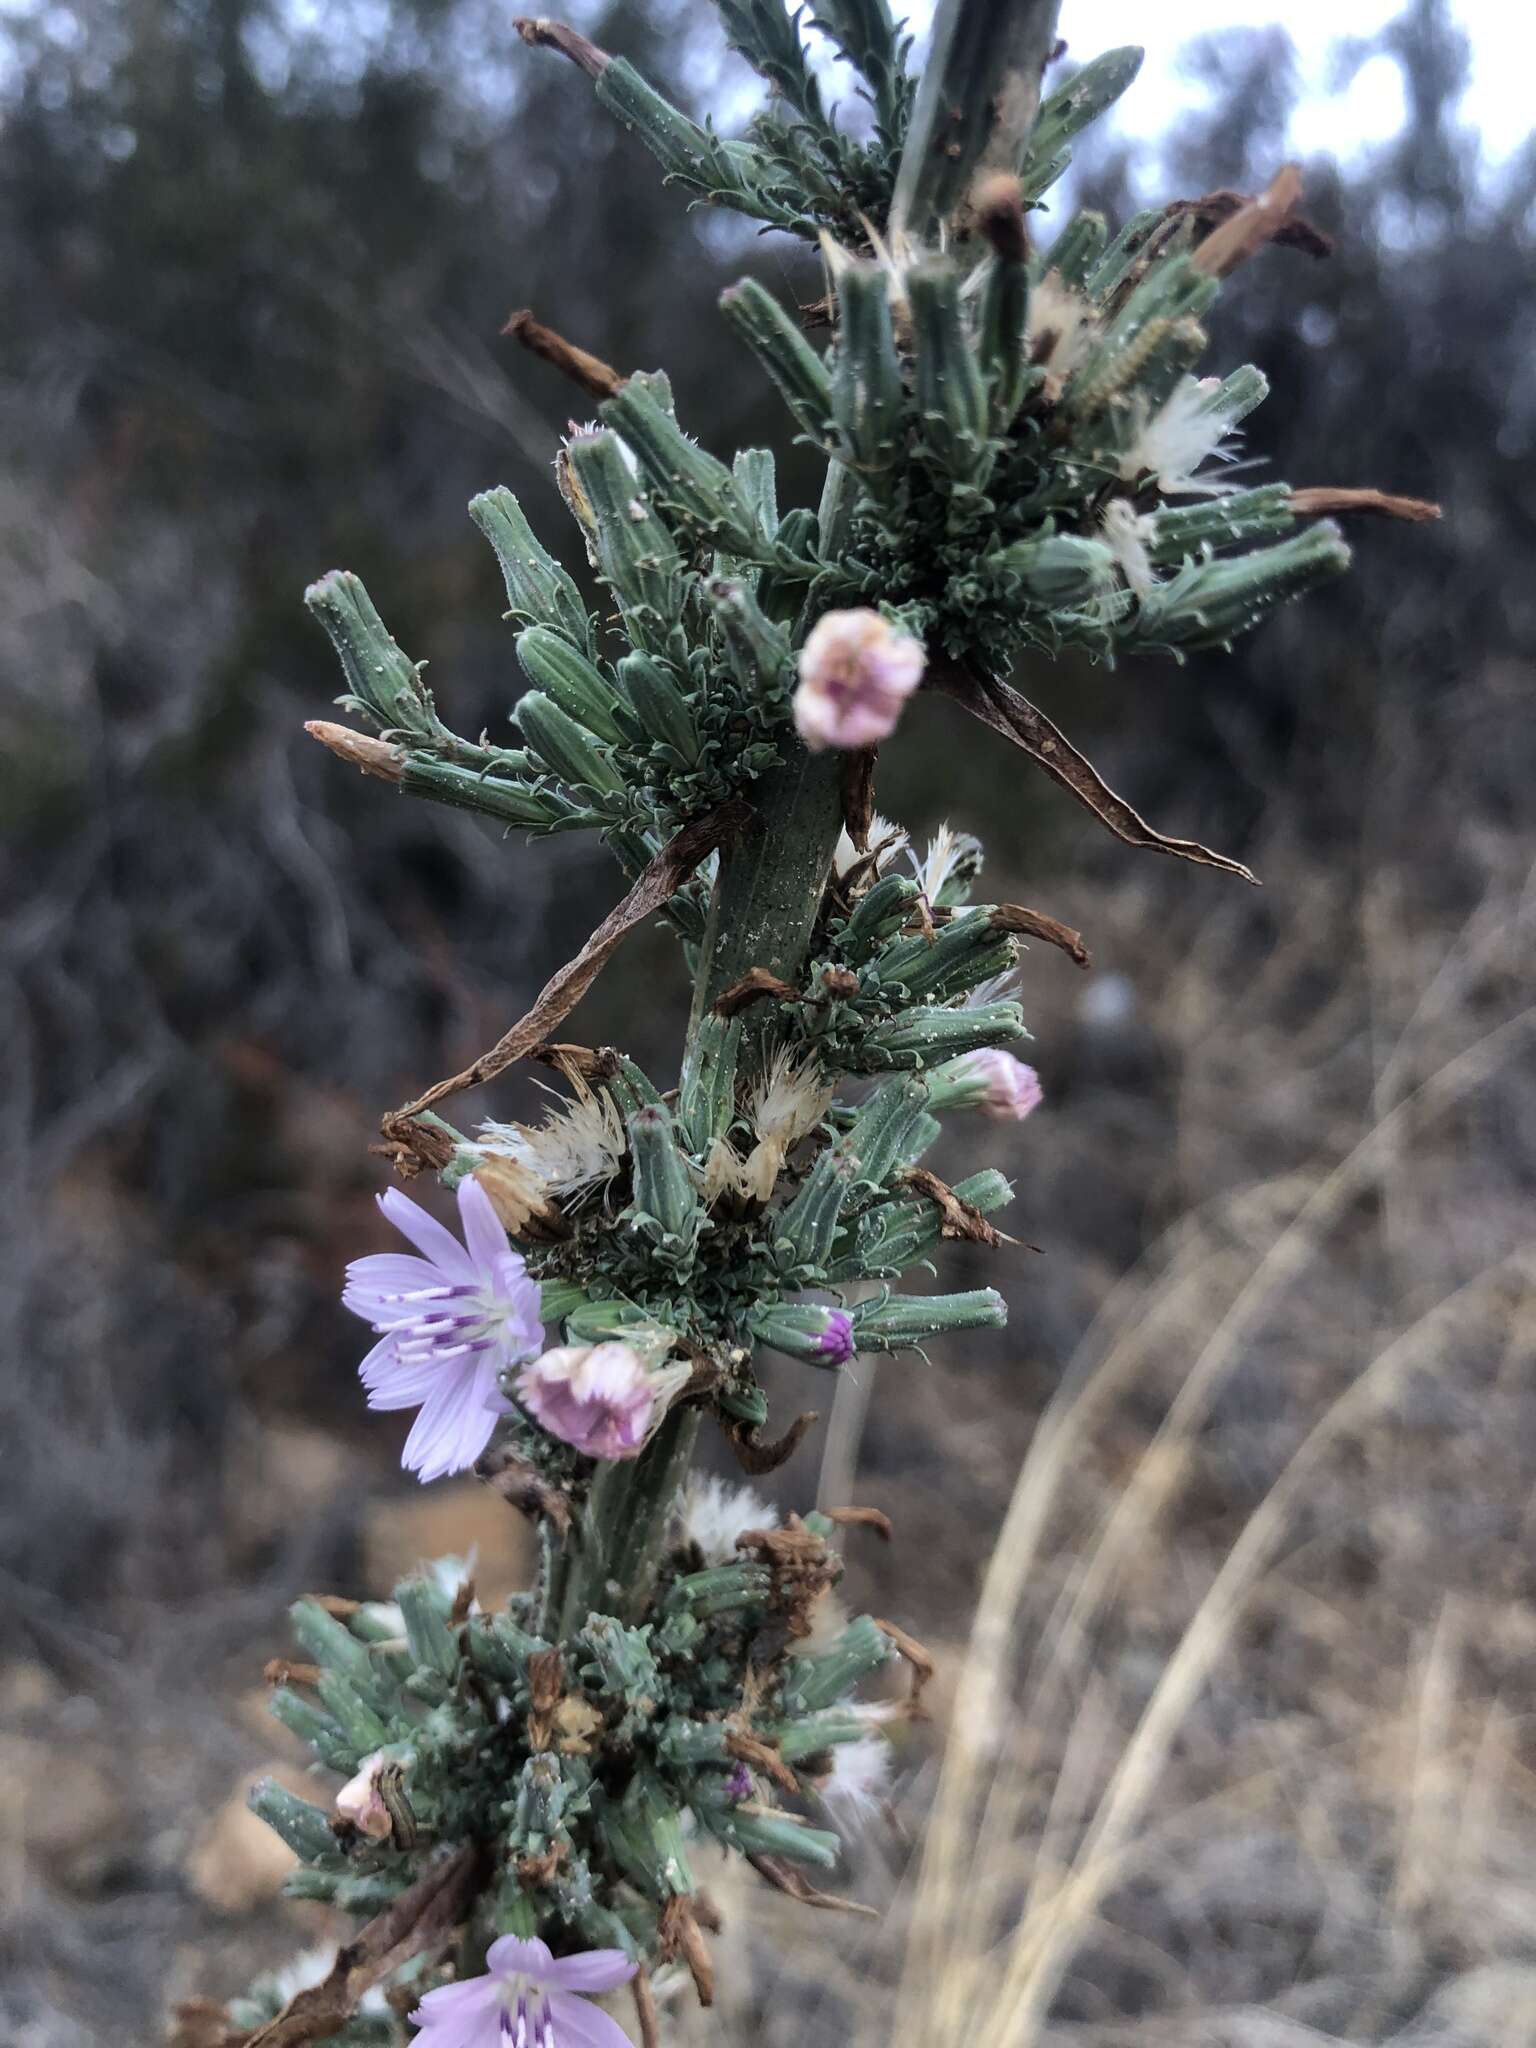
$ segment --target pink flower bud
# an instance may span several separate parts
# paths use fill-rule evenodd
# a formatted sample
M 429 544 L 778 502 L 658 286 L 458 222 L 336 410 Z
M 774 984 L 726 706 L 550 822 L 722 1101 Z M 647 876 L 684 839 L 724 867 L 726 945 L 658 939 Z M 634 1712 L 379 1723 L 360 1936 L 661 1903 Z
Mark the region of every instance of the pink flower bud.
M 390 1836 L 392 1827 L 391 1817 L 378 1791 L 378 1779 L 385 1762 L 384 1752 L 378 1750 L 363 1760 L 356 1774 L 337 1794 L 334 1801 L 334 1810 L 338 1819 L 349 1823 L 370 1839 L 383 1840 Z
M 644 1360 L 634 1348 L 622 1342 L 610 1341 L 591 1346 L 563 1346 L 550 1349 L 524 1367 L 517 1382 L 520 1403 L 543 1428 L 589 1457 L 608 1460 L 634 1458 L 643 1446 L 656 1401 L 656 1390 Z
M 986 1093 L 979 1103 L 984 1113 L 1000 1120 L 1023 1120 L 1043 1101 L 1043 1090 L 1036 1071 L 1001 1048 L 982 1049 L 969 1056 L 966 1065 L 969 1077 L 986 1082 Z
M 922 644 L 869 607 L 828 611 L 811 630 L 799 657 L 799 685 L 793 701 L 794 720 L 801 736 L 810 750 L 866 748 L 883 740 L 893 731 L 906 698 L 919 686 L 927 658 Z

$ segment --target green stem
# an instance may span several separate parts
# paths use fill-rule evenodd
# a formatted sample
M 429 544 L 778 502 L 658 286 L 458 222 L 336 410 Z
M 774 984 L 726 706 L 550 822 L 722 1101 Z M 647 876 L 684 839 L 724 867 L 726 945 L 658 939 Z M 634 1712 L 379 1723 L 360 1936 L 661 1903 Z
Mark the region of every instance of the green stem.
M 742 841 L 720 864 L 702 945 L 690 1032 L 718 996 L 755 965 L 791 981 L 799 977 L 841 827 L 840 754 L 810 754 L 795 740 L 789 759 L 760 779 L 750 791 L 755 816 Z
M 628 1622 L 641 1616 L 653 1585 L 671 1507 L 691 1461 L 703 1411 L 685 1407 L 669 1412 L 639 1458 L 603 1465 L 594 1479 L 582 1522 L 570 1540 L 559 1636 L 567 1641 L 593 1612 L 613 1615 Z
M 754 965 L 793 981 L 801 975 L 841 825 L 840 756 L 812 756 L 795 740 L 790 758 L 753 787 L 754 820 L 740 844 L 722 857 L 700 955 L 690 1033 L 717 996 Z M 604 1466 L 595 1477 L 582 1520 L 562 1547 L 551 1606 L 559 1619 L 558 1638 L 569 1641 L 593 1611 L 633 1621 L 642 1614 L 654 1583 L 670 1511 L 694 1454 L 703 1411 L 693 1406 L 671 1412 L 638 1459 Z

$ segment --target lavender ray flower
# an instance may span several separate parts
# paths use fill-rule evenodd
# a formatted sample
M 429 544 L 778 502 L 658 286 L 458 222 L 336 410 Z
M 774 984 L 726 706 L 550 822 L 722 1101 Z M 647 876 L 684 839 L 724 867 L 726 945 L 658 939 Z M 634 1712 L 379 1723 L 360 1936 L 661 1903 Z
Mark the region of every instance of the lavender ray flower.
M 627 2036 L 615 2021 L 578 1994 L 613 1990 L 633 1977 L 636 1966 L 619 1950 L 596 1950 L 556 1960 L 542 1940 L 505 1936 L 492 1943 L 486 1955 L 487 1974 L 429 1991 L 410 2017 L 425 2048 L 628 2048 Z
M 508 1406 L 498 1389 L 499 1374 L 538 1352 L 543 1340 L 538 1286 L 511 1245 L 487 1194 L 472 1178 L 464 1180 L 457 1193 L 463 1244 L 408 1197 L 392 1189 L 380 1197 L 380 1209 L 423 1256 L 378 1253 L 350 1264 L 342 1304 L 370 1323 L 380 1338 L 359 1368 L 371 1409 L 420 1409 L 402 1452 L 402 1464 L 426 1483 L 474 1464 Z

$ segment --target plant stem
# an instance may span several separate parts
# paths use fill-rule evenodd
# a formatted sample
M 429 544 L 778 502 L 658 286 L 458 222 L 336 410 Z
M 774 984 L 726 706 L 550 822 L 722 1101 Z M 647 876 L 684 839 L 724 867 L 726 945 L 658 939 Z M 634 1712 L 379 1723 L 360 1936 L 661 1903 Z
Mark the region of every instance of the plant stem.
M 788 759 L 757 782 L 751 793 L 756 816 L 740 844 L 721 860 L 701 950 L 690 1032 L 717 997 L 751 967 L 760 967 L 791 981 L 799 977 L 841 827 L 840 756 L 835 753 L 812 755 L 795 740 Z
M 755 818 L 740 844 L 722 857 L 700 954 L 690 1033 L 718 995 L 754 965 L 795 981 L 802 969 L 841 826 L 838 755 L 811 756 L 796 740 L 786 762 L 762 778 L 753 791 Z M 669 1413 L 639 1458 L 602 1467 L 593 1483 L 584 1517 L 566 1543 L 557 1602 L 560 1640 L 568 1640 L 594 1611 L 633 1621 L 643 1612 L 654 1581 L 669 1514 L 694 1452 L 703 1412 L 694 1406 Z

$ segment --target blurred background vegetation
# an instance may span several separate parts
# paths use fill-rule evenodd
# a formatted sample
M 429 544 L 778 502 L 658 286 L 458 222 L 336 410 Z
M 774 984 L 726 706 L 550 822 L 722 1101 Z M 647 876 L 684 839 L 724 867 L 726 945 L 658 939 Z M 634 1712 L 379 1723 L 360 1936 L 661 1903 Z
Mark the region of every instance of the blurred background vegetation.
M 1212 360 L 1258 362 L 1274 385 L 1245 453 L 1297 484 L 1370 484 L 1442 500 L 1442 525 L 1357 530 L 1358 569 L 1225 658 L 1031 674 L 1026 685 L 1156 822 L 1249 860 L 1264 891 L 1129 854 L 945 704 L 920 702 L 882 764 L 881 809 L 919 832 L 944 816 L 987 837 L 998 887 L 1085 930 L 1093 973 L 1036 949 L 1024 978 L 1048 1109 L 985 1155 L 1017 1176 L 1009 1338 L 887 1364 L 838 1417 L 824 1483 L 889 1509 L 897 1543 L 849 1555 L 852 1597 L 927 1633 L 941 1658 L 935 1718 L 904 1750 L 901 1799 L 850 1878 L 882 1923 L 735 1912 L 712 2039 L 884 2039 L 902 1954 L 930 1960 L 902 1997 L 947 2044 L 995 1991 L 1005 2040 L 1291 2048 L 1320 2041 L 1468 2048 L 1536 2040 L 1536 1595 L 1527 1540 L 1536 1444 L 1529 792 L 1536 778 L 1535 150 L 1490 168 L 1458 111 L 1468 51 L 1441 0 L 1414 0 L 1375 46 L 1401 69 L 1405 124 L 1389 145 L 1308 165 L 1307 210 L 1337 241 L 1329 261 L 1271 249 L 1223 295 Z M 172 1998 L 229 1990 L 326 1927 L 275 1898 L 283 1861 L 241 1818 L 243 1776 L 285 1756 L 259 1687 L 300 1587 L 377 1593 L 420 1556 L 478 1544 L 483 1591 L 516 1577 L 520 1535 L 472 1486 L 406 1491 L 389 1422 L 363 1417 L 336 1283 L 344 1260 L 376 1244 L 377 1114 L 486 1045 L 617 894 L 602 853 L 558 840 L 531 847 L 348 774 L 299 733 L 340 684 L 299 594 L 326 567 L 357 569 L 461 730 L 498 729 L 519 686 L 494 563 L 462 512 L 475 489 L 509 483 L 550 546 L 572 541 L 548 465 L 577 396 L 497 333 L 521 304 L 624 369 L 665 364 L 706 446 L 787 441 L 772 397 L 712 309 L 743 269 L 807 301 L 818 287 L 802 252 L 683 209 L 569 66 L 524 52 L 485 0 L 353 0 L 316 10 L 249 0 L 82 0 L 7 10 L 0 28 L 0 818 L 3 835 L 0 1637 L 1 2034 L 30 2048 L 155 2038 Z M 1082 165 L 1079 196 L 1106 209 L 1264 182 L 1284 153 L 1297 71 L 1280 27 L 1224 31 L 1189 50 L 1190 106 L 1159 136 L 1129 120 Z M 576 19 L 693 106 L 740 107 L 744 75 L 697 0 L 577 11 Z M 642 934 L 585 1004 L 580 1033 L 664 1065 L 685 1005 L 671 941 Z M 981 1711 L 993 1824 L 958 1896 L 951 1839 L 912 1877 L 945 1726 Z M 1338 1422 L 1281 1519 L 1271 1488 L 1331 1404 L 1376 1368 L 1381 1404 Z M 1256 1522 L 1269 1537 L 1235 1610 L 1215 1576 Z M 985 1655 L 964 1658 L 978 1581 L 1002 1527 Z M 1195 1677 L 1160 1748 L 1145 1717 L 1170 1671 Z M 821 1437 L 777 1481 L 785 1507 L 815 1494 Z M 1091 7 L 1065 14 L 1073 57 L 1096 53 Z M 780 1410 L 828 1401 L 785 1370 Z M 526 1081 L 484 1107 L 526 1109 Z

